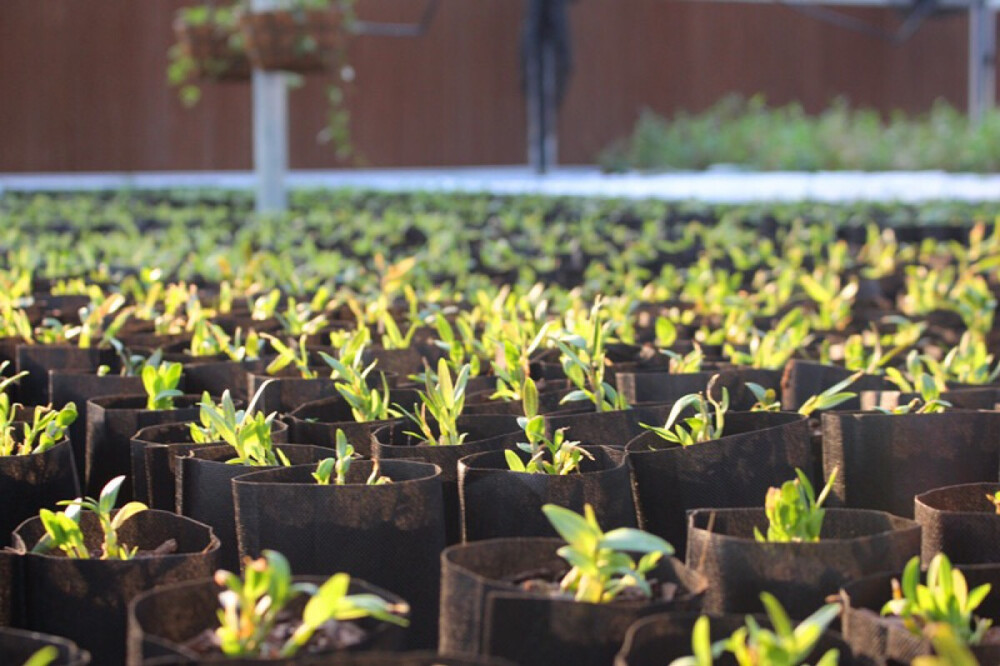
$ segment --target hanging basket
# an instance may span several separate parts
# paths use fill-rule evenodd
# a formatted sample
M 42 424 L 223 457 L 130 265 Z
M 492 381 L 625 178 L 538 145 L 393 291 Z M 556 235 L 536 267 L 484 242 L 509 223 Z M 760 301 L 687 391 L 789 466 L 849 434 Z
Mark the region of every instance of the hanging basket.
M 270 11 L 244 14 L 240 20 L 240 27 L 244 37 L 248 56 L 254 67 L 266 70 L 277 70 L 301 73 L 319 72 L 327 70 L 333 66 L 344 43 L 341 13 L 334 11 Z
M 245 81 L 250 79 L 251 73 L 250 61 L 242 47 L 242 36 L 219 25 L 194 25 L 182 20 L 176 20 L 173 26 L 177 41 L 181 48 L 195 63 L 196 76 L 201 79 L 221 82 L 226 81 Z

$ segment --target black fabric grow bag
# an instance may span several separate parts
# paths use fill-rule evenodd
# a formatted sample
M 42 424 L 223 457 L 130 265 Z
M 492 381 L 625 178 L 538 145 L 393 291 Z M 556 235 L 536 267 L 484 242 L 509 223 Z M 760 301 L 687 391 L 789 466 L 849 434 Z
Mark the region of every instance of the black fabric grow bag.
M 79 479 L 85 479 L 86 445 L 88 416 L 87 401 L 95 398 L 107 396 L 141 394 L 144 390 L 141 378 L 112 375 L 100 376 L 90 371 L 74 371 L 52 370 L 49 375 L 49 387 L 50 395 L 54 407 L 60 408 L 72 401 L 77 406 L 78 418 L 69 428 L 69 438 L 73 446 Z
M 536 570 L 567 571 L 569 566 L 555 553 L 564 543 L 561 539 L 532 538 L 528 539 L 496 539 L 449 547 L 442 555 L 442 575 L 440 648 L 443 652 L 496 654 L 520 664 L 608 664 L 618 649 L 629 624 L 642 615 L 673 610 L 699 611 L 706 581 L 674 558 L 665 558 L 649 577 L 679 585 L 678 593 L 672 601 L 625 601 L 608 604 L 592 604 L 522 592 L 516 585 L 503 581 L 505 577 Z
M 246 401 L 249 400 L 247 377 L 248 373 L 262 373 L 268 362 L 259 360 L 253 361 L 235 361 L 225 360 L 194 364 L 184 368 L 185 389 L 188 393 L 197 394 L 207 391 L 210 395 L 221 396 L 225 390 L 229 390 L 232 398 Z
M 23 608 L 20 621 L 22 628 L 65 636 L 90 652 L 95 664 L 114 666 L 124 663 L 127 603 L 140 593 L 165 584 L 208 577 L 215 572 L 218 543 L 208 526 L 169 513 L 150 510 L 137 514 L 125 522 L 119 530 L 121 541 L 144 550 L 155 549 L 169 539 L 176 539 L 178 546 L 177 553 L 122 561 L 114 560 L 74 559 L 53 555 L 41 555 L 28 552 L 45 532 L 38 517 L 25 521 L 15 533 L 15 544 L 23 560 Z M 102 535 L 94 512 L 82 512 L 81 523 L 89 546 L 98 548 Z
M 692 654 L 691 639 L 693 628 L 700 615 L 692 613 L 665 613 L 649 616 L 638 620 L 629 627 L 621 648 L 614 661 L 614 666 L 664 666 L 672 661 Z M 852 657 L 850 647 L 838 633 L 825 631 L 804 663 L 815 664 L 830 648 L 839 650 L 839 666 L 850 666 L 856 663 Z M 745 625 L 746 619 L 743 615 L 709 616 L 711 642 L 725 640 L 735 631 Z M 727 653 L 713 662 L 719 666 L 735 666 L 735 660 Z M 765 617 L 757 617 L 758 624 L 766 627 L 770 624 Z
M 830 505 L 881 510 L 912 518 L 914 496 L 935 488 L 966 483 L 995 481 L 998 475 L 1000 436 L 1000 413 L 955 410 L 936 414 L 887 415 L 879 413 L 826 413 L 822 415 L 824 473 L 828 476 L 836 466 L 839 470 L 830 499 Z
M 558 476 L 509 471 L 504 450 L 483 452 L 462 458 L 459 463 L 458 479 L 462 516 L 462 538 L 464 542 L 504 537 L 553 537 L 557 534 L 541 510 L 542 505 L 553 503 L 582 514 L 585 503 L 593 506 L 600 524 L 606 529 L 637 526 L 637 522 L 632 495 L 628 462 L 624 451 L 607 447 L 585 447 L 594 459 L 583 459 L 580 473 Z M 524 463 L 530 458 L 524 451 L 515 450 Z
M 843 367 L 796 359 L 792 359 L 786 365 L 782 379 L 781 404 L 785 411 L 797 411 L 811 397 L 819 394 L 851 376 L 853 372 Z M 860 395 L 864 391 L 879 391 L 891 387 L 882 376 L 865 374 L 854 381 L 845 391 Z M 855 410 L 861 407 L 859 396 L 837 405 L 837 410 Z
M 9 628 L 1 628 L 0 633 L 0 663 L 15 666 L 19 666 L 24 663 L 39 650 L 47 646 L 54 646 L 58 651 L 58 657 L 52 662 L 51 666 L 86 666 L 91 663 L 90 654 L 71 641 L 54 635 Z
M 652 405 L 635 405 L 632 409 L 607 412 L 596 412 L 590 409 L 568 413 L 554 413 L 545 416 L 546 430 L 550 437 L 557 430 L 565 428 L 566 440 L 577 441 L 583 445 L 623 448 L 630 440 L 647 431 L 639 424 L 662 425 L 672 408 L 672 404 L 654 404 Z M 566 404 L 568 406 L 586 406 L 592 403 L 580 401 Z
M 381 474 L 393 480 L 390 484 L 365 486 L 374 463 L 360 460 L 351 463 L 346 485 L 317 485 L 311 475 L 316 465 L 294 466 L 244 474 L 232 480 L 240 557 L 258 557 L 265 548 L 281 552 L 289 561 L 293 572 L 305 575 L 330 575 L 343 571 L 401 595 L 412 607 L 411 645 L 426 648 L 436 646 L 440 568 L 439 557 L 445 545 L 444 518 L 439 467 L 430 464 L 406 460 L 385 460 L 380 467 Z
M 130 442 L 131 471 L 136 490 L 136 498 L 153 508 L 171 511 L 176 511 L 176 456 L 186 456 L 191 450 L 206 446 L 224 444 L 220 442 L 193 443 L 188 422 L 150 426 L 137 432 Z M 271 429 L 273 442 L 285 444 L 288 440 L 288 427 L 282 422 L 274 420 Z
M 461 538 L 461 513 L 458 486 L 458 461 L 465 456 L 485 451 L 500 450 L 512 446 L 523 437 L 523 431 L 518 427 L 516 417 L 504 415 L 459 416 L 458 425 L 462 433 L 468 433 L 464 443 L 458 446 L 432 446 L 419 444 L 406 432 L 417 429 L 409 420 L 393 422 L 372 432 L 372 457 L 381 460 L 408 459 L 421 461 L 437 465 L 441 470 L 441 477 L 445 516 L 446 541 L 450 544 L 459 542 Z
M 993 504 L 985 495 L 1000 491 L 1000 483 L 978 483 L 952 486 L 935 489 L 919 495 L 915 498 L 915 518 L 922 528 L 922 559 L 926 564 L 939 552 L 944 552 L 954 564 L 1000 563 L 1000 518 Z
M 666 403 L 671 404 L 686 395 L 705 391 L 712 376 L 719 375 L 713 394 L 721 398 L 721 389 L 726 388 L 730 396 L 732 410 L 748 410 L 754 403 L 751 393 L 745 388 L 745 382 L 740 374 L 731 370 L 719 373 L 712 371 L 685 373 L 670 373 L 667 369 L 658 368 L 641 371 L 617 372 L 615 378 L 618 391 L 626 397 L 630 404 L 653 403 Z
M 891 580 L 901 578 L 901 569 L 895 572 L 885 572 L 866 577 L 846 584 L 840 592 L 843 608 L 841 623 L 843 635 L 858 657 L 872 659 L 878 663 L 909 664 L 915 657 L 933 652 L 928 641 L 913 635 L 898 620 L 880 617 L 881 608 L 892 598 Z M 1000 619 L 1000 598 L 995 592 L 1000 586 L 1000 565 L 965 565 L 958 567 L 965 576 L 969 589 L 988 583 L 992 585 L 993 591 L 976 611 L 976 615 L 996 620 Z M 1000 645 L 990 644 L 971 648 L 981 664 L 1000 664 Z
M 764 543 L 754 540 L 754 526 L 765 534 L 768 522 L 763 508 L 696 510 L 690 515 L 686 562 L 712 582 L 705 596 L 705 609 L 712 613 L 753 613 L 764 612 L 758 596 L 763 590 L 774 595 L 792 617 L 804 618 L 822 606 L 827 595 L 834 594 L 845 582 L 888 569 L 902 568 L 920 549 L 920 526 L 915 522 L 882 512 L 859 510 L 827 509 L 820 543 Z
M 72 369 L 88 371 L 95 371 L 102 362 L 102 352 L 96 348 L 80 348 L 73 345 L 42 345 L 22 344 L 17 347 L 17 372 L 26 371 L 30 374 L 20 379 L 18 387 L 20 400 L 26 404 L 48 404 L 51 400 L 49 393 L 49 370 L 67 370 Z
M 727 414 L 723 438 L 687 447 L 672 444 L 649 431 L 630 442 L 626 448 L 629 457 L 640 527 L 666 539 L 683 553 L 687 537 L 686 511 L 709 507 L 740 507 L 761 505 L 768 489 L 795 477 L 795 467 L 807 471 L 814 468 L 808 419 L 793 413 L 736 412 Z
M 336 430 L 341 429 L 357 453 L 366 457 L 371 456 L 371 432 L 398 419 L 391 419 L 359 423 L 355 420 L 349 404 L 338 393 L 336 395 L 304 404 L 295 409 L 286 419 L 291 429 L 291 438 L 299 442 L 334 448 L 336 444 Z M 409 410 L 413 404 L 420 402 L 417 391 L 402 389 L 390 390 L 390 404 L 398 403 Z
M 0 544 L 0 548 L 8 545 L 10 535 L 21 522 L 37 515 L 41 508 L 55 508 L 58 501 L 75 499 L 81 495 L 77 478 L 72 447 L 68 440 L 64 440 L 43 453 L 24 455 L 0 456 Z
M 287 414 L 304 404 L 327 397 L 339 395 L 335 388 L 335 381 L 326 376 L 321 376 L 314 378 L 302 378 L 299 372 L 293 368 L 287 368 L 273 376 L 250 372 L 246 373 L 247 395 L 255 396 L 262 385 L 271 379 L 258 398 L 257 409 L 266 413 L 276 412 L 280 414 Z
M 145 659 L 167 656 L 185 657 L 191 660 L 173 663 L 268 664 L 272 666 L 290 666 L 301 663 L 324 663 L 324 661 L 302 661 L 301 657 L 269 660 L 251 659 L 231 660 L 222 655 L 201 658 L 183 645 L 204 631 L 219 626 L 217 614 L 219 606 L 217 596 L 221 589 L 212 579 L 185 582 L 156 589 L 136 597 L 129 607 L 127 666 L 142 666 Z M 351 650 L 398 650 L 405 641 L 406 628 L 369 619 L 360 620 L 358 624 L 370 632 L 369 637 Z M 402 601 L 401 597 L 352 576 L 349 594 L 372 593 L 396 604 Z M 321 585 L 328 578 L 317 576 L 295 576 L 293 581 Z M 288 606 L 294 612 L 299 614 L 307 598 L 300 596 Z
M 86 476 L 84 485 L 89 495 L 96 496 L 107 482 L 119 475 L 129 476 L 119 495 L 120 501 L 125 502 L 133 498 L 130 439 L 141 429 L 149 426 L 197 419 L 199 411 L 197 405 L 202 396 L 181 396 L 174 399 L 175 409 L 167 410 L 146 410 L 147 399 L 145 395 L 129 396 L 108 396 L 87 401 Z
M 219 556 L 219 566 L 236 572 L 240 569 L 236 531 L 234 499 L 231 481 L 236 477 L 251 472 L 270 468 L 227 464 L 236 454 L 229 445 L 203 446 L 191 450 L 187 456 L 179 459 L 177 479 L 177 512 L 211 526 L 220 543 Z M 285 444 L 278 447 L 288 458 L 293 465 L 313 463 L 330 456 L 330 450 L 306 445 Z
M 996 387 L 989 386 L 973 388 L 969 387 L 950 390 L 941 393 L 941 399 L 950 403 L 954 408 L 972 410 L 993 410 L 996 402 L 997 394 Z M 860 408 L 865 411 L 873 411 L 876 407 L 880 407 L 891 410 L 899 406 L 908 404 L 915 398 L 919 398 L 920 394 L 887 391 L 863 391 L 860 395 Z
M 496 657 L 480 656 L 459 656 L 441 655 L 430 652 L 408 652 L 399 653 L 375 652 L 346 653 L 309 657 L 299 656 L 294 663 L 298 666 L 467 666 L 517 666 L 511 662 Z M 211 661 L 190 659 L 178 656 L 149 659 L 142 662 L 143 666 L 199 666 L 203 664 L 226 664 L 230 666 L 245 666 L 264 663 L 271 664 L 276 662 L 264 662 L 240 659 L 227 659 L 223 661 Z

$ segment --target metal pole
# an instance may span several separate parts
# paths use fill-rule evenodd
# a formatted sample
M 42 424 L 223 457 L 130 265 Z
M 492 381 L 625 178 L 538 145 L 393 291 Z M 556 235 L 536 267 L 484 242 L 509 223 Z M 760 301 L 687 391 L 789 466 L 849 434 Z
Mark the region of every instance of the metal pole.
M 253 147 L 254 165 L 257 181 L 256 210 L 261 213 L 284 211 L 287 207 L 287 196 L 285 186 L 285 178 L 288 167 L 288 117 L 287 88 L 284 73 L 254 69 L 253 74 Z M 265 11 L 277 8 L 281 5 L 281 0 L 251 0 L 252 11 Z
M 527 124 L 528 162 L 537 174 L 544 174 L 546 170 L 544 143 L 544 113 L 542 93 L 542 39 L 540 25 L 541 21 L 537 15 L 530 15 L 526 20 L 527 52 L 525 56 L 525 89 Z M 538 2 L 527 0 L 526 11 L 539 13 Z
M 968 76 L 968 111 L 970 118 L 975 122 L 979 122 L 985 113 L 995 106 L 996 96 L 995 84 L 996 74 L 996 10 L 987 6 L 985 0 L 974 0 L 969 8 L 969 53 Z

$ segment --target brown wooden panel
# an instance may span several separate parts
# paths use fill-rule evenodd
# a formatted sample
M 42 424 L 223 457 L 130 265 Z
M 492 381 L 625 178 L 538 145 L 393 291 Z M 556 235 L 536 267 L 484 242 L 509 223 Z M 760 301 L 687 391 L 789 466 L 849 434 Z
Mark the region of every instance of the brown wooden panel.
M 897 47 L 871 37 L 825 25 L 785 7 L 649 0 L 579 0 L 572 13 L 577 70 L 561 114 L 561 154 L 566 163 L 589 163 L 600 148 L 628 131 L 643 106 L 662 112 L 702 109 L 727 92 L 763 93 L 776 104 L 798 99 L 810 110 L 819 109 L 835 96 L 846 95 L 856 104 L 883 109 L 925 110 L 938 96 L 960 105 L 965 101 L 966 21 L 961 13 L 933 20 L 905 46 Z M 246 169 L 251 163 L 249 85 L 233 84 L 207 86 L 201 104 L 185 110 L 165 83 L 166 51 L 172 39 L 170 21 L 181 0 L 1 0 L 0 5 L 0 171 Z M 359 38 L 350 49 L 358 78 L 350 96 L 356 143 L 366 165 L 385 166 L 521 163 L 524 155 L 524 113 L 519 84 L 517 41 L 523 0 L 442 0 L 441 10 L 429 33 L 420 39 Z M 338 166 L 331 149 L 315 141 L 325 114 L 324 79 L 319 76 L 291 93 L 292 164 L 305 169 Z M 360 15 L 375 20 L 415 20 L 423 3 L 416 0 L 361 0 Z M 856 9 L 849 14 L 891 30 L 899 23 L 892 11 Z

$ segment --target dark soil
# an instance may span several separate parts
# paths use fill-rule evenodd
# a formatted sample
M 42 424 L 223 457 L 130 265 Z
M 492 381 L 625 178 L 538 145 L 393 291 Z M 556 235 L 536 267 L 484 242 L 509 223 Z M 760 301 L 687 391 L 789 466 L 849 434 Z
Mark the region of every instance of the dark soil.
M 557 571 L 552 569 L 543 568 L 530 570 L 507 576 L 501 579 L 505 583 L 517 586 L 521 591 L 553 597 L 572 598 L 571 594 L 560 589 L 560 582 L 569 570 L 567 567 Z M 657 600 L 670 601 L 676 596 L 679 586 L 670 582 L 661 583 L 655 579 L 648 579 Z M 633 587 L 625 590 L 616 597 L 614 602 L 640 601 L 648 599 L 638 588 Z
M 316 654 L 345 650 L 363 643 L 368 636 L 368 632 L 356 623 L 331 620 L 318 629 L 300 652 Z M 264 642 L 258 655 L 252 655 L 261 658 L 273 658 L 278 656 L 282 647 L 302 623 L 300 619 L 285 611 L 280 615 L 275 627 Z M 222 654 L 214 628 L 205 630 L 184 644 L 184 646 L 200 655 L 215 655 Z

